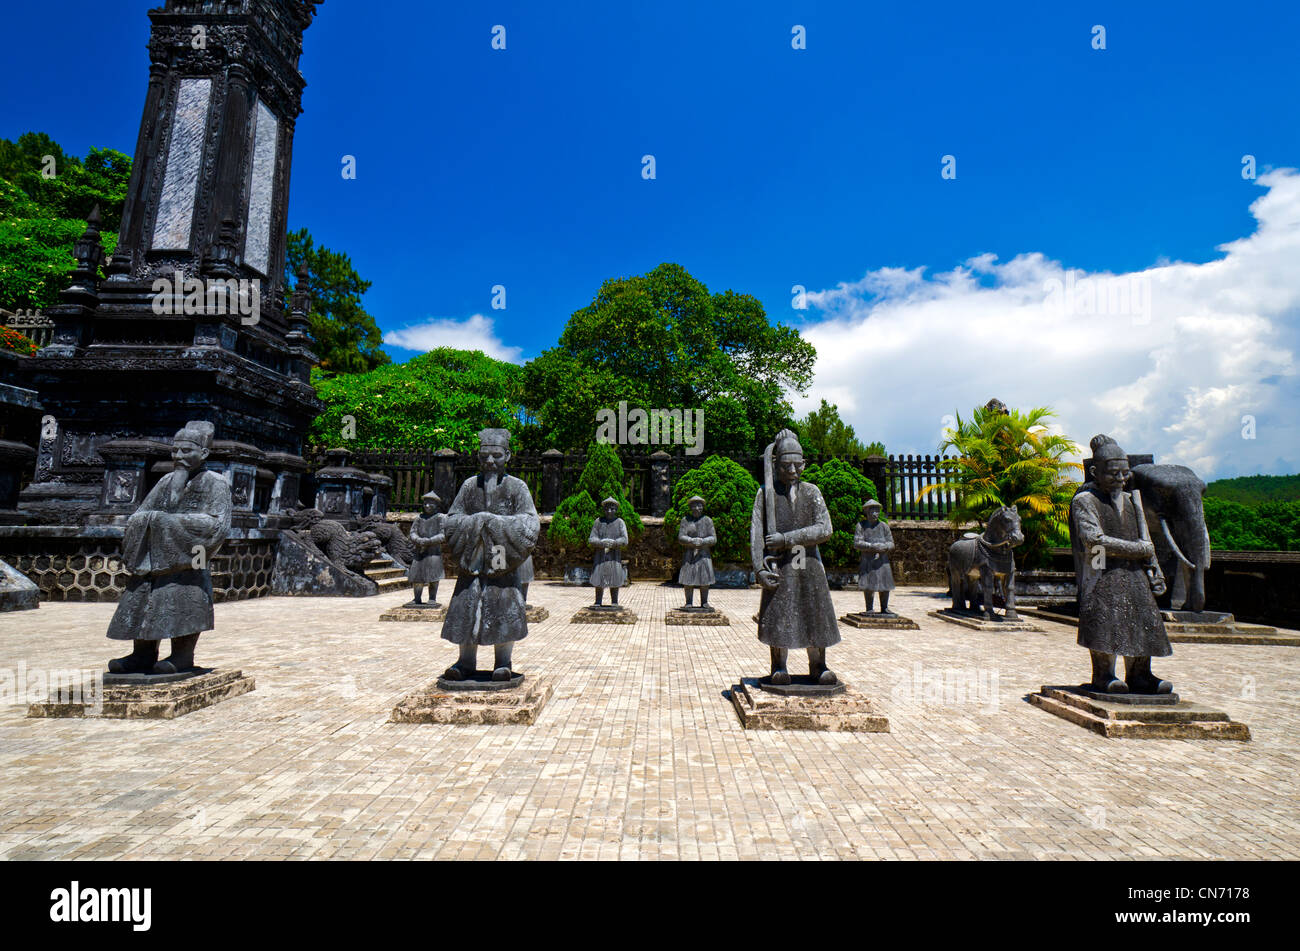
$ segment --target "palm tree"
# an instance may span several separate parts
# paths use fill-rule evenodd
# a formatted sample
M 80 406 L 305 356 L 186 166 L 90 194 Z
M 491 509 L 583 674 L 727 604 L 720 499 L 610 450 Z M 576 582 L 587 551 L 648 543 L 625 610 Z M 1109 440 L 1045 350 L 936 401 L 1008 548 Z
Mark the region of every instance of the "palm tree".
M 974 521 L 982 526 L 994 510 L 1005 505 L 1015 505 L 1020 513 L 1025 540 L 1016 560 L 1029 567 L 1047 565 L 1051 546 L 1068 543 L 1068 512 L 1078 483 L 1066 476 L 1070 470 L 1082 470 L 1081 464 L 1064 459 L 1080 450 L 1067 436 L 1048 433 L 1045 421 L 1056 417 L 1051 408 L 1039 407 L 1024 413 L 992 401 L 986 407 L 977 407 L 968 421 L 956 413 L 956 424 L 940 447 L 940 455 L 955 449 L 957 457 L 938 464 L 948 477 L 942 482 L 925 487 L 921 492 L 953 492 L 956 500 L 949 519 L 957 526 Z

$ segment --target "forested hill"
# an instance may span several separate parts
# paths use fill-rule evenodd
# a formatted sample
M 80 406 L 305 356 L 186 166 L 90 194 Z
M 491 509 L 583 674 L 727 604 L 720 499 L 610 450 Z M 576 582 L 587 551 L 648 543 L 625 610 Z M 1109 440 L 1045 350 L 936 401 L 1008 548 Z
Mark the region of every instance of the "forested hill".
M 1300 501 L 1300 475 L 1273 476 L 1269 475 L 1256 475 L 1227 479 L 1217 480 L 1208 484 L 1206 495 L 1253 507 L 1269 501 Z

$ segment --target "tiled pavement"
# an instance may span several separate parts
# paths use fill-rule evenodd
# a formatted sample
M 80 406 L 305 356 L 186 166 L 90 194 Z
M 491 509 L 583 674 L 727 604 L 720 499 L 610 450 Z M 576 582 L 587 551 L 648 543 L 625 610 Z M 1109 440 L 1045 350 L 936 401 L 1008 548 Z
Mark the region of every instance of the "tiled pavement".
M 641 619 L 635 626 L 573 626 L 567 620 L 592 592 L 538 581 L 530 594 L 552 612 L 515 651 L 518 670 L 552 679 L 556 694 L 533 727 L 395 725 L 385 722 L 395 702 L 449 664 L 455 650 L 437 637 L 441 625 L 379 623 L 378 615 L 408 597 L 404 591 L 367 599 L 266 599 L 216 606 L 218 628 L 200 640 L 200 662 L 242 669 L 257 679 L 257 691 L 173 721 L 32 720 L 8 696 L 0 710 L 0 858 L 244 858 L 1300 858 L 1300 648 L 1182 645 L 1156 668 L 1187 698 L 1223 710 L 1252 727 L 1252 743 L 1104 739 L 1027 704 L 1023 697 L 1045 683 L 1077 683 L 1088 664 L 1070 629 L 1043 622 L 1046 633 L 979 634 L 926 616 L 943 601 L 935 589 L 900 589 L 891 605 L 920 622 L 921 630 L 874 632 L 842 627 L 843 643 L 830 651 L 834 669 L 880 704 L 892 721 L 889 735 L 743 731 L 723 692 L 740 678 L 765 673 L 768 650 L 755 639 L 756 591 L 715 591 L 711 599 L 733 617 L 732 627 L 668 628 L 662 617 L 681 589 L 637 583 L 622 594 Z M 116 650 L 103 636 L 114 605 L 44 604 L 38 611 L 0 615 L 0 670 L 98 667 Z M 862 603 L 857 592 L 834 592 L 841 614 Z

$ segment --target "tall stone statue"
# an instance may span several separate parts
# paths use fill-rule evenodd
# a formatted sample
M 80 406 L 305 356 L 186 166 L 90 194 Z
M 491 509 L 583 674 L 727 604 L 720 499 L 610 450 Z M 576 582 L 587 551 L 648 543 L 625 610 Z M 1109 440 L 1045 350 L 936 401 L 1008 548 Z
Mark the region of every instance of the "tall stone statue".
M 232 505 L 230 484 L 220 474 L 202 468 L 213 444 L 214 424 L 195 420 L 176 433 L 172 446 L 173 470 L 162 477 L 127 521 L 122 544 L 122 561 L 131 575 L 106 634 L 110 639 L 134 641 L 132 654 L 109 661 L 108 670 L 118 674 L 175 674 L 193 670 L 195 650 L 199 634 L 215 627 L 210 562 L 230 531 Z M 171 656 L 158 661 L 158 643 L 164 639 L 171 639 Z
M 764 452 L 765 480 L 755 499 L 751 523 L 751 554 L 754 570 L 763 589 L 759 609 L 758 639 L 771 648 L 771 683 L 781 685 L 791 684 L 786 662 L 789 648 L 807 648 L 811 679 L 826 686 L 839 682 L 826 663 L 826 649 L 840 641 L 839 628 L 818 546 L 832 537 L 833 529 L 829 513 L 818 487 L 800 480 L 805 466 L 802 448 L 794 432 L 782 430 Z
M 525 603 L 518 579 L 518 569 L 530 557 L 539 537 L 540 521 L 525 482 L 504 472 L 511 455 L 508 430 L 487 428 L 479 434 L 480 473 L 464 481 L 444 519 L 445 546 L 460 569 L 441 636 L 460 647 L 460 659 L 442 675 L 448 681 L 471 679 L 477 671 L 477 650 L 480 645 L 493 645 L 495 653 L 493 681 L 510 681 L 514 676 L 511 665 L 513 643 L 527 636 Z
M 1092 461 L 1087 474 L 1090 479 L 1076 494 L 1071 504 L 1069 526 L 1079 594 L 1079 644 L 1091 650 L 1093 689 L 1110 693 L 1164 694 L 1172 692 L 1172 685 L 1151 672 L 1151 657 L 1172 654 L 1156 598 L 1166 586 L 1149 533 L 1140 491 L 1125 491 L 1131 475 L 1127 454 L 1107 435 L 1097 435 L 1091 441 Z M 1117 654 L 1126 657 L 1125 680 L 1117 678 L 1115 668 Z
M 627 584 L 628 576 L 621 559 L 622 550 L 628 545 L 629 539 L 625 522 L 618 514 L 620 506 L 618 501 L 611 497 L 602 501 L 602 516 L 594 521 L 588 543 L 595 551 L 590 584 L 595 587 L 595 606 L 602 606 L 604 589 L 610 588 L 611 606 L 618 606 L 619 588 Z
M 408 606 L 422 606 L 422 589 L 427 584 L 430 588 L 428 607 L 433 608 L 441 607 L 437 601 L 438 584 L 444 578 L 442 547 L 446 539 L 443 525 L 445 518 L 438 510 L 442 499 L 433 491 L 422 496 L 422 514 L 412 524 L 409 537 L 413 550 L 413 554 L 408 572 L 408 580 L 413 584 L 413 599 Z
M 709 588 L 716 580 L 710 551 L 717 543 L 716 531 L 711 518 L 704 514 L 705 499 L 697 495 L 688 500 L 689 515 L 681 521 L 677 540 L 685 549 L 679 575 L 679 582 L 685 589 L 685 606 L 692 607 L 695 588 L 700 590 L 700 609 L 708 608 Z
M 874 499 L 869 499 L 862 505 L 863 519 L 859 521 L 855 531 L 854 546 L 861 554 L 859 573 L 859 586 L 865 596 L 865 611 L 870 612 L 872 608 L 873 592 L 879 592 L 880 614 L 888 616 L 896 616 L 888 608 L 889 594 L 895 587 L 889 555 L 896 548 L 889 526 L 878 519 L 883 504 Z

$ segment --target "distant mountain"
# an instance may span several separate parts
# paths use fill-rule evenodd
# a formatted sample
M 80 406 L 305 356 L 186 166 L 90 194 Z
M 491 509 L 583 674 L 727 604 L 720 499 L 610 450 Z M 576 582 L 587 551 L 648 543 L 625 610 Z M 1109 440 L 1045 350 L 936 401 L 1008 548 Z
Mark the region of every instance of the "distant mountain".
M 1208 484 L 1206 495 L 1253 507 L 1269 501 L 1300 501 L 1300 475 L 1273 476 L 1269 475 L 1256 475 L 1226 479 L 1220 479 Z

